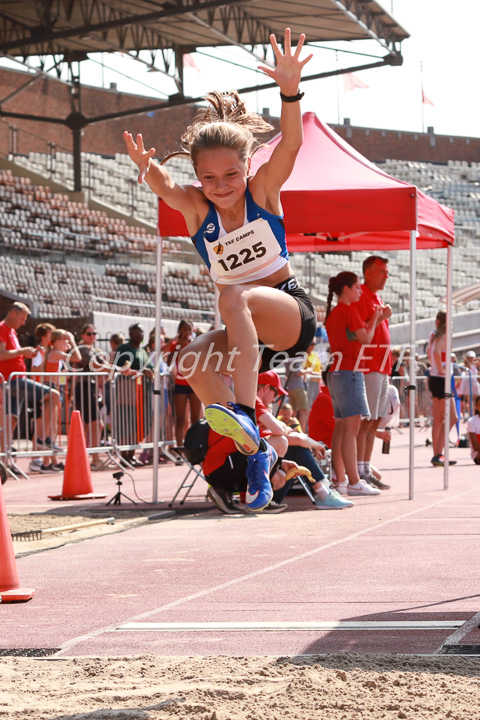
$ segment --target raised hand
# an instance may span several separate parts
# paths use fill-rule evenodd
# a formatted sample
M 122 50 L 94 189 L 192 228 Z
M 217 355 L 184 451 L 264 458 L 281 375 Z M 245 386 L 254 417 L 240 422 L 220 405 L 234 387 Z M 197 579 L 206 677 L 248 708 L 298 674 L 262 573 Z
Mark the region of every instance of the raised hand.
M 147 151 L 146 152 L 143 141 L 143 137 L 141 134 L 137 134 L 136 142 L 135 142 L 131 133 L 125 131 L 123 136 L 126 144 L 128 153 L 133 162 L 136 164 L 139 170 L 138 183 L 142 183 L 149 168 L 150 164 L 150 160 L 155 154 L 155 147 Z
M 265 66 L 259 66 L 259 69 L 272 78 L 277 84 L 283 94 L 290 96 L 297 94 L 298 88 L 300 82 L 302 69 L 307 62 L 312 58 L 312 53 L 304 59 L 300 61 L 299 56 L 303 47 L 305 39 L 305 34 L 301 34 L 296 48 L 292 55 L 291 38 L 291 31 L 288 27 L 285 31 L 285 52 L 281 51 L 274 34 L 270 35 L 270 40 L 276 61 L 276 67 L 272 68 Z

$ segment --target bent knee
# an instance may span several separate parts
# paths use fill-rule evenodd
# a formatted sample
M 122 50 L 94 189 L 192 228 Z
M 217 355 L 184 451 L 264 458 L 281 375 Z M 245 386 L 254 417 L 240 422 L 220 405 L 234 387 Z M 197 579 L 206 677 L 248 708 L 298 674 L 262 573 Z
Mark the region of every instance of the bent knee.
M 59 391 L 54 389 L 50 389 L 48 393 L 45 397 L 45 401 L 51 400 L 49 401 L 53 403 L 54 404 L 58 404 L 60 401 L 60 395 Z
M 222 316 L 223 317 L 230 312 L 235 312 L 237 315 L 239 310 L 248 306 L 248 288 L 240 285 L 228 285 L 221 289 L 219 297 L 219 309 Z

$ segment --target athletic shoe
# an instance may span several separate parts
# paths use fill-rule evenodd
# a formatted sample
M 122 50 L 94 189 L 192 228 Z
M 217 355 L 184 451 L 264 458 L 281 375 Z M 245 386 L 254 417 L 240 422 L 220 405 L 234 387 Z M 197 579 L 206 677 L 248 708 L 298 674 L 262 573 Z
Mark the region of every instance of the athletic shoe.
M 35 473 L 39 473 L 42 465 L 42 462 L 40 458 L 35 458 L 30 461 L 28 471 L 31 472 Z
M 285 511 L 288 507 L 288 503 L 276 503 L 273 499 L 263 510 L 264 513 L 273 514 L 277 514 Z
M 241 511 L 233 504 L 232 494 L 222 488 L 210 486 L 207 491 L 207 496 L 211 501 L 222 513 L 229 514 L 237 514 Z
M 365 480 L 367 483 L 374 487 L 378 488 L 380 490 L 386 490 L 391 488 L 391 486 L 383 482 L 375 477 L 375 476 L 371 474 L 368 476 L 361 476 L 361 479 Z
M 333 483 L 333 488 L 334 488 L 336 492 L 342 496 L 346 496 L 348 494 L 347 492 L 349 485 L 348 480 L 344 480 L 346 481 Z
M 37 471 L 38 472 L 42 474 L 51 474 L 57 472 L 61 472 L 59 471 L 55 471 L 51 463 L 47 465 L 46 466 L 42 464 L 40 465 Z
M 380 490 L 370 485 L 364 480 L 361 480 L 355 484 L 348 484 L 347 493 L 350 496 L 362 496 L 377 495 L 381 493 Z
M 433 457 L 431 461 L 432 465 L 437 466 L 444 466 L 445 464 L 445 459 L 443 455 L 438 455 Z M 453 460 L 449 460 L 449 465 L 455 465 L 457 461 Z
M 206 407 L 205 412 L 205 416 L 209 426 L 220 435 L 232 438 L 238 450 L 245 455 L 253 456 L 258 451 L 260 440 L 259 429 L 246 413 L 233 403 L 228 403 L 228 408 L 218 404 L 213 404 Z
M 342 509 L 354 506 L 353 502 L 344 498 L 336 491 L 331 489 L 327 497 L 322 500 L 319 496 L 315 496 L 314 505 L 315 509 L 320 510 Z
M 36 440 L 36 444 L 39 449 L 44 448 L 51 450 L 55 452 L 62 452 L 64 449 L 60 446 L 53 443 L 49 437 L 48 437 L 43 440 L 39 438 Z
M 52 463 L 52 465 L 53 469 L 57 472 L 63 471 L 65 468 L 65 467 L 64 463 L 60 462 L 56 463 L 57 464 Z
M 273 496 L 273 492 L 269 477 L 272 468 L 277 459 L 277 454 L 273 447 L 267 444 L 267 449 L 265 452 L 259 451 L 255 454 L 248 457 L 247 464 L 247 480 L 246 503 L 247 508 L 253 511 L 261 511 L 269 504 Z
M 141 462 L 145 465 L 150 464 L 152 464 L 153 458 L 153 454 L 151 451 L 145 450 L 140 454 L 139 458 L 140 462 Z

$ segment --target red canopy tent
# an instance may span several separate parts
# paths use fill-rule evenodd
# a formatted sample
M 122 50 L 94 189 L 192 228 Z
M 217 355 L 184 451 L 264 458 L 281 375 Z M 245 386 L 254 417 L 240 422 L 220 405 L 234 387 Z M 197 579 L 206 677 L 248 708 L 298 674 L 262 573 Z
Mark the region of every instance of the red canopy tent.
M 417 187 L 396 179 L 385 173 L 359 153 L 310 111 L 303 115 L 304 140 L 291 175 L 282 188 L 281 198 L 284 211 L 289 252 L 315 252 L 368 250 L 379 251 L 411 249 L 410 284 L 410 346 L 415 348 L 415 300 L 416 278 L 415 257 L 416 249 L 448 247 L 447 298 L 447 327 L 450 327 L 451 305 L 452 248 L 454 243 L 454 211 L 421 192 Z M 159 200 L 159 236 L 184 236 L 188 234 L 183 217 Z M 279 133 L 269 144 L 258 151 L 252 159 L 252 174 L 266 161 L 281 137 Z M 410 497 L 413 497 L 414 397 L 410 394 Z M 411 352 L 410 391 L 414 393 L 415 377 L 414 352 Z M 446 441 L 444 486 L 448 487 L 448 441 Z M 450 369 L 447 365 L 446 392 L 450 386 Z M 449 403 L 446 403 L 446 428 L 449 428 Z M 447 358 L 451 351 L 451 337 L 448 333 Z M 161 318 L 157 318 L 157 327 L 161 325 Z
M 453 211 L 442 205 L 413 186 L 389 176 L 364 157 L 325 124 L 311 111 L 303 115 L 304 141 L 291 175 L 283 187 L 281 196 L 290 252 L 296 251 L 389 250 L 410 248 L 410 230 L 418 230 L 417 248 L 443 247 L 454 242 Z M 188 234 L 183 217 L 160 200 L 159 207 L 159 232 L 161 236 L 184 236 Z M 270 143 L 255 154 L 252 161 L 252 173 L 266 161 L 280 138 L 280 133 Z

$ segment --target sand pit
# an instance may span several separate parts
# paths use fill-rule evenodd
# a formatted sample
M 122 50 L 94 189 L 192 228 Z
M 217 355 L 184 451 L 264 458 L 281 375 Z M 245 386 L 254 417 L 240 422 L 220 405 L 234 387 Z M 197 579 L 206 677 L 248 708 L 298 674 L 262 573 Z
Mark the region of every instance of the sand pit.
M 0 716 L 15 720 L 158 720 L 172 718 L 180 720 L 342 720 L 374 720 L 404 718 L 408 720 L 476 720 L 480 718 L 480 658 L 392 656 L 350 654 L 346 655 L 287 657 L 231 657 L 159 658 L 151 655 L 123 658 L 4 657 L 0 659 Z

